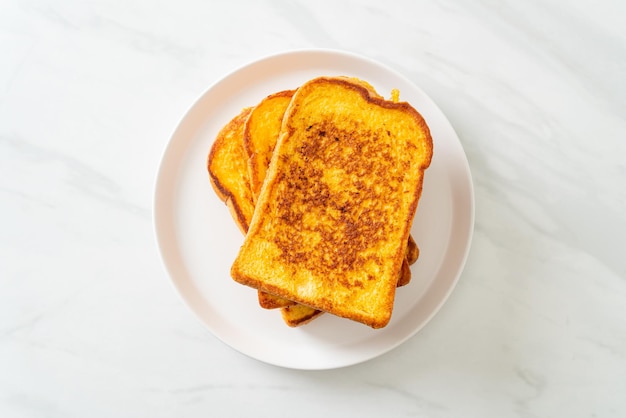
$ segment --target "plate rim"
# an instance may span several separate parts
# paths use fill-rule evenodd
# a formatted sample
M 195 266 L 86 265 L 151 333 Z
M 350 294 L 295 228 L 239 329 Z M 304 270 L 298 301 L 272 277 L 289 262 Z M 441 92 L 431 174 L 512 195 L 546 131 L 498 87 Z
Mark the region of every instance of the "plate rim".
M 475 194 L 473 181 L 468 159 L 459 137 L 449 120 L 432 98 L 410 79 L 392 68 L 374 59 L 348 51 L 324 48 L 306 48 L 285 51 L 267 55 L 247 62 L 220 77 L 201 93 L 185 111 L 172 132 L 161 154 L 153 186 L 152 213 L 152 224 L 159 257 L 170 283 L 185 305 L 212 335 L 232 349 L 249 357 L 267 364 L 291 369 L 310 370 L 325 370 L 346 367 L 365 362 L 380 356 L 396 348 L 414 336 L 429 323 L 447 301 L 457 285 L 465 267 L 471 249 L 475 225 Z M 463 233 L 466 238 L 462 254 L 459 258 L 453 280 L 445 293 L 435 306 L 419 325 L 394 343 L 368 357 L 355 359 L 354 361 L 320 366 L 286 364 L 261 358 L 232 345 L 216 332 L 214 328 L 204 319 L 188 299 L 166 258 L 159 219 L 163 217 L 159 206 L 160 198 L 159 191 L 163 182 L 164 166 L 169 155 L 175 147 L 175 139 L 180 133 L 192 113 L 211 92 L 230 78 L 261 64 L 288 57 L 311 54 L 336 55 L 367 63 L 397 77 L 420 93 L 438 113 L 454 136 L 453 140 L 460 151 L 462 165 L 461 169 L 467 181 L 464 189 L 467 194 L 467 217 L 465 221 L 467 228 Z

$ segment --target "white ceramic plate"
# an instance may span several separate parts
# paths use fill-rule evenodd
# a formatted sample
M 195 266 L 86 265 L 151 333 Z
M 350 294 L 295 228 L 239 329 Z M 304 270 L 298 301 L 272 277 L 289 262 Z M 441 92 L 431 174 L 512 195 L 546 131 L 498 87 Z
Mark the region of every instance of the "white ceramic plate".
M 429 321 L 446 300 L 460 276 L 470 245 L 474 219 L 473 189 L 467 160 L 457 136 L 445 116 L 426 94 L 398 73 L 372 60 L 342 52 L 323 50 L 306 50 L 270 56 L 240 68 L 216 83 L 192 106 L 175 131 L 164 153 L 157 178 L 154 203 L 154 218 L 156 235 L 164 266 L 184 300 L 216 337 L 242 353 L 267 363 L 297 369 L 330 369 L 359 363 L 383 354 L 410 338 Z M 431 129 L 434 145 L 432 164 L 425 174 L 423 190 L 412 231 L 420 249 L 420 259 L 412 267 L 413 278 L 410 284 L 398 290 L 392 319 L 386 328 L 378 330 L 330 315 L 323 315 L 306 326 L 293 329 L 284 324 L 278 310 L 264 310 L 258 306 L 256 291 L 236 283 L 230 278 L 229 270 L 243 239 L 225 206 L 213 192 L 206 171 L 207 154 L 219 130 L 244 107 L 254 105 L 267 95 L 282 90 L 295 88 L 307 80 L 322 75 L 348 75 L 366 80 L 381 94 L 388 97 L 392 88 L 399 88 L 403 101 L 408 101 L 421 113 Z

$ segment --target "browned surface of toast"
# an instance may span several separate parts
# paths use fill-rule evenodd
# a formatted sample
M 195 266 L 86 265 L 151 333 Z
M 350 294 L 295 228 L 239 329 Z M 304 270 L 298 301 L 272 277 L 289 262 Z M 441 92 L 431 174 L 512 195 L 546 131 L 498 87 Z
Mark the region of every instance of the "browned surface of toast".
M 419 248 L 416 243 L 412 235 L 409 235 L 407 246 L 406 256 L 407 262 L 411 265 L 415 263 L 419 257 Z
M 318 77 L 299 88 L 288 109 L 280 137 L 273 155 L 265 184 L 262 189 L 247 237 L 231 270 L 233 278 L 242 283 L 294 301 L 378 328 L 387 324 L 391 315 L 395 290 L 401 271 L 413 216 L 421 191 L 423 172 L 429 165 L 432 154 L 432 142 L 427 126 L 417 111 L 406 103 L 396 103 L 372 96 L 368 89 L 344 79 Z
M 410 283 L 412 275 L 410 268 L 410 266 L 416 262 L 419 255 L 419 250 L 416 243 L 410 234 L 407 244 L 406 253 L 406 258 L 403 263 L 398 280 L 397 287 L 401 287 Z M 258 295 L 260 306 L 266 309 L 271 309 L 282 308 L 295 305 L 297 303 L 259 290 Z M 300 311 L 294 311 L 295 312 L 302 312 Z

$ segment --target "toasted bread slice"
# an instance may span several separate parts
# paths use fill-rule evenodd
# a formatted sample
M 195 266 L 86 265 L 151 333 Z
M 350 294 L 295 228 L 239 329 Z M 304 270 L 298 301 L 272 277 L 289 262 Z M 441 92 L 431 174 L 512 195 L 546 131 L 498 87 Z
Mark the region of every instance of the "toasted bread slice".
M 268 97 L 253 109 L 249 108 L 245 109 L 221 130 L 209 156 L 209 170 L 211 181 L 219 197 L 226 201 L 237 224 L 244 233 L 246 231 L 252 215 L 250 208 L 254 206 L 241 169 L 244 156 L 241 152 L 240 143 L 242 126 L 244 127 L 244 139 L 243 148 L 249 153 L 245 143 L 246 131 L 248 131 L 248 140 L 252 139 L 266 141 L 266 149 L 273 150 L 279 129 L 275 126 L 268 128 L 265 124 L 265 134 L 257 128 L 264 125 L 257 123 L 244 125 L 260 108 L 269 113 L 281 113 L 274 118 L 281 118 L 286 106 L 282 98 L 292 96 L 293 91 L 285 91 Z M 284 310 L 282 315 L 286 323 L 291 326 L 298 326 L 306 323 L 318 316 L 320 312 L 301 305 L 296 309 Z M 295 302 L 264 292 L 259 292 L 259 299 L 261 306 L 269 309 L 296 305 Z M 411 258 L 411 254 L 417 254 L 418 250 L 413 238 L 409 237 L 407 249 L 407 260 L 410 264 L 414 263 L 416 258 Z M 404 263 L 398 283 L 398 287 L 407 284 L 410 280 L 410 269 Z M 254 158 L 250 156 L 248 162 L 248 168 L 250 174 L 250 161 Z M 264 177 L 265 169 L 261 168 L 260 175 Z M 256 174 L 258 181 L 262 183 L 263 178 Z M 373 91 L 369 84 L 362 82 L 368 88 Z M 249 127 L 258 127 L 251 131 Z M 254 132 L 254 136 L 250 137 L 250 132 Z M 263 147 L 263 143 L 256 143 Z
M 255 106 L 245 123 L 243 143 L 248 157 L 248 165 L 250 185 L 255 203 L 261 188 L 280 131 L 284 114 L 296 90 L 286 90 L 268 96 Z M 258 291 L 258 300 L 261 307 L 271 309 L 293 306 L 295 302 L 262 291 Z M 411 272 L 408 265 L 401 269 L 401 275 L 398 281 L 398 286 L 409 284 L 411 277 Z M 369 90 L 372 96 L 382 98 L 368 82 L 355 78 L 341 77 L 361 85 Z M 417 246 L 414 240 L 410 237 L 407 256 L 414 255 Z M 303 312 L 302 308 L 297 310 L 291 310 L 289 314 L 283 316 L 291 316 Z M 397 102 L 398 94 L 396 89 L 392 99 Z
M 208 155 L 207 164 L 209 178 L 215 192 L 220 199 L 225 202 L 230 211 L 233 218 L 240 229 L 244 234 L 247 232 L 255 207 L 248 178 L 247 159 L 242 140 L 245 123 L 253 108 L 245 108 L 221 129 L 214 142 Z
M 245 131 L 245 122 L 252 109 L 246 108 L 226 125 L 220 132 L 211 150 L 208 167 L 211 181 L 216 193 L 222 200 L 226 201 L 236 223 L 243 232 L 247 231 L 253 210 L 252 194 L 247 186 L 242 163 L 245 157 L 240 148 L 242 127 Z M 296 308 L 282 309 L 282 316 L 285 322 L 292 327 L 303 325 L 318 317 L 322 312 L 299 304 Z M 258 292 L 260 305 L 268 309 L 290 307 L 298 304 L 292 301 L 264 292 Z M 407 263 L 413 264 L 419 251 L 413 239 L 410 235 L 407 247 Z M 404 262 L 398 282 L 398 287 L 409 283 L 411 276 L 411 271 Z
M 391 317 L 396 286 L 403 262 L 412 221 L 421 192 L 424 170 L 429 166 L 432 155 L 432 140 L 427 126 L 420 114 L 407 103 L 396 103 L 372 96 L 367 88 L 346 79 L 323 77 L 306 82 L 294 95 L 284 118 L 282 129 L 257 204 L 247 236 L 231 269 L 231 275 L 236 281 L 305 305 L 378 328 L 385 326 Z
M 245 155 L 242 151 L 242 131 L 252 108 L 247 108 L 229 122 L 220 132 L 209 154 L 208 165 L 211 182 L 217 195 L 226 202 L 236 223 L 242 231 L 246 232 L 251 218 L 254 206 L 251 192 L 245 177 L 244 168 Z M 282 315 L 285 322 L 292 327 L 303 325 L 320 315 L 321 312 L 299 304 L 298 308 L 283 310 Z M 296 305 L 295 302 L 264 292 L 258 292 L 260 305 L 269 309 Z M 403 268 L 401 276 L 398 281 L 399 286 L 407 284 L 410 280 L 410 269 Z M 407 249 L 407 258 L 410 254 L 411 242 L 415 245 L 414 241 L 410 237 Z M 273 135 L 278 137 L 278 131 Z

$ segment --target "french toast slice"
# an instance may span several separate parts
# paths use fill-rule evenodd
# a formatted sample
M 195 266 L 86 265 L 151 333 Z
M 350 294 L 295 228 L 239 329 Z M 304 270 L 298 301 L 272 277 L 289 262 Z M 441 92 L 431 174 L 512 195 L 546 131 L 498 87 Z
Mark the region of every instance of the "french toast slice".
M 248 123 L 255 112 L 264 104 L 264 111 L 277 114 L 274 118 L 281 119 L 286 107 L 284 101 L 280 103 L 280 97 L 291 97 L 294 91 L 285 91 L 268 97 L 250 113 L 250 109 L 245 109 L 222 129 L 211 151 L 209 162 L 213 159 L 214 164 L 209 164 L 209 169 L 211 181 L 218 195 L 224 200 L 231 199 L 226 203 L 241 202 L 248 207 L 255 205 L 251 201 L 246 189 L 238 186 L 244 186 L 241 165 L 241 148 L 237 143 L 241 138 L 241 127 L 244 122 Z M 298 308 L 283 310 L 282 315 L 286 323 L 291 326 L 298 326 L 308 322 L 321 313 L 313 309 L 300 305 Z M 262 307 L 273 308 L 294 305 L 294 302 L 263 292 L 259 292 Z M 229 204 L 234 218 L 241 230 L 245 232 L 250 221 L 251 215 L 250 209 L 244 213 L 239 209 L 243 204 Z M 417 254 L 418 250 L 413 238 L 409 237 L 407 248 L 407 260 L 411 265 L 417 259 L 410 254 Z M 403 263 L 402 272 L 398 281 L 398 287 L 407 284 L 410 280 L 410 270 L 407 263 Z M 264 140 L 269 143 L 270 151 L 274 147 L 278 131 L 275 125 L 269 132 L 275 132 Z M 369 84 L 361 81 L 372 93 L 373 89 Z M 219 172 L 212 167 L 223 168 Z M 225 167 L 234 167 L 234 170 L 228 169 L 224 170 Z M 244 128 L 244 138 L 246 130 L 247 124 Z M 260 124 L 256 123 L 251 126 L 257 126 Z M 231 185 L 230 189 L 224 186 Z
M 363 85 L 342 78 L 320 77 L 303 84 L 294 95 L 284 117 L 283 124 L 246 238 L 231 268 L 231 275 L 235 281 L 296 302 L 377 328 L 385 326 L 391 318 L 396 287 L 405 255 L 411 225 L 421 192 L 424 170 L 429 166 L 432 155 L 432 140 L 427 126 L 420 114 L 407 103 L 388 101 L 372 95 Z
M 255 207 L 249 181 L 247 162 L 247 155 L 244 149 L 242 140 L 245 123 L 253 108 L 249 107 L 243 109 L 240 113 L 228 122 L 219 132 L 211 148 L 207 158 L 207 168 L 211 184 L 218 197 L 225 202 L 230 211 L 231 215 L 242 232 L 246 235 Z
M 255 203 L 259 193 L 281 129 L 284 114 L 296 90 L 285 90 L 268 96 L 255 106 L 245 123 L 243 142 L 248 158 L 249 181 Z M 295 302 L 259 290 L 258 299 L 261 308 L 272 309 L 293 306 Z M 356 78 L 340 77 L 361 85 L 369 90 L 372 96 L 382 98 L 369 83 Z M 410 283 L 411 274 L 408 264 L 406 268 L 402 268 L 398 283 L 398 287 Z M 407 248 L 407 257 L 414 255 L 417 248 L 415 241 L 410 236 Z M 290 318 L 301 313 L 303 308 L 282 313 L 284 318 Z M 397 101 L 398 95 L 397 91 L 392 96 L 392 100 Z M 413 258 L 409 264 L 413 264 L 417 258 Z M 299 322 L 287 319 L 287 323 Z
M 250 189 L 245 177 L 245 154 L 242 150 L 242 133 L 245 129 L 245 123 L 253 108 L 246 108 L 225 125 L 220 131 L 211 149 L 207 164 L 211 183 L 217 195 L 226 202 L 235 221 L 242 232 L 246 232 L 251 219 L 254 206 Z M 302 325 L 309 322 L 321 314 L 321 312 L 299 304 L 298 308 L 283 310 L 282 316 L 286 324 L 293 327 Z M 263 292 L 259 292 L 260 305 L 268 309 L 292 306 L 297 303 Z M 407 284 L 410 280 L 410 269 L 403 266 L 402 273 L 398 281 L 398 287 Z M 409 258 L 412 246 L 416 249 L 416 245 L 410 236 L 407 248 L 407 260 L 411 265 L 415 260 Z M 273 135 L 278 136 L 278 131 Z

